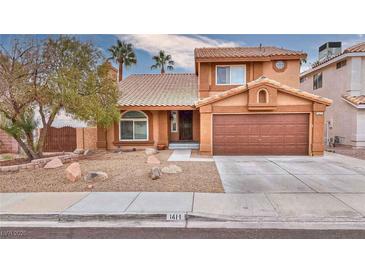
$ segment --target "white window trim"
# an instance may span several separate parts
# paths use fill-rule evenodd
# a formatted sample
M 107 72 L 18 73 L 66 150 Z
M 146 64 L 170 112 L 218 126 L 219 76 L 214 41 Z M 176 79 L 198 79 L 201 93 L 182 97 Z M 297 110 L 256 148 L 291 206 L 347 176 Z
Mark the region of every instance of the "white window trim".
M 132 111 L 134 111 L 142 113 L 145 117 L 146 118 L 122 118 L 123 115 L 129 111 L 126 111 L 121 114 L 121 118 L 119 122 L 119 140 L 122 141 L 129 142 L 144 141 L 148 141 L 149 139 L 149 126 L 148 115 L 142 111 L 133 110 L 129 110 Z M 134 122 L 135 121 L 146 121 L 147 137 L 146 139 L 135 139 Z M 121 136 L 121 122 L 123 121 L 133 121 L 133 139 L 122 139 Z
M 176 133 L 178 132 L 178 111 L 171 111 L 171 116 L 172 116 L 174 112 L 176 115 L 176 130 L 173 130 L 173 120 L 172 118 L 170 122 L 171 132 Z
M 216 65 L 215 72 L 215 81 L 217 86 L 225 86 L 240 85 L 244 85 L 246 82 L 246 64 L 243 64 L 239 65 Z M 231 79 L 231 69 L 230 72 L 230 83 L 228 84 L 219 84 L 218 81 L 218 68 L 221 67 L 243 67 L 244 71 L 243 78 L 243 83 L 236 84 L 238 83 L 232 84 Z

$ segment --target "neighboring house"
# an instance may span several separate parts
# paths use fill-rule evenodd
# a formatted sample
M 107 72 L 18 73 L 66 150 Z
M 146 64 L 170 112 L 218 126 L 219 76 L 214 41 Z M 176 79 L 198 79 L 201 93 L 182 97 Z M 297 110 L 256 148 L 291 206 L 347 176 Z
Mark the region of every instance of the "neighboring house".
M 320 60 L 313 65 L 311 69 L 302 73 L 300 87 L 315 94 L 329 98 L 333 100 L 333 104 L 326 112 L 325 118 L 326 122 L 324 139 L 329 143 L 338 143 L 348 145 L 359 148 L 365 148 L 365 42 L 353 46 L 341 52 L 341 43 L 337 42 L 330 42 L 320 46 L 319 58 Z M 337 51 L 332 49 L 337 47 Z
M 114 149 L 118 147 L 131 148 L 154 146 L 175 148 L 182 144 L 186 147 L 198 147 L 201 153 L 219 155 L 322 155 L 324 150 L 323 133 L 324 111 L 331 104 L 331 100 L 299 90 L 300 61 L 306 57 L 305 53 L 274 47 L 239 47 L 235 48 L 195 48 L 195 74 L 154 74 L 132 75 L 120 82 L 119 86 L 121 94 L 119 102 L 121 120 L 109 129 L 98 128 L 97 144 L 98 148 Z

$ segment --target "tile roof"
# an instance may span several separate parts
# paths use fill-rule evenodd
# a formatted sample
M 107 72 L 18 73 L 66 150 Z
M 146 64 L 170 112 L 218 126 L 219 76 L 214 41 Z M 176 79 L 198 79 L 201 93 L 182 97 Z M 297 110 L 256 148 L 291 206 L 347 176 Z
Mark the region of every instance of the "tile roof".
M 321 103 L 329 106 L 332 104 L 332 100 L 317 95 L 284 85 L 276 81 L 263 76 L 250 82 L 245 85 L 234 88 L 223 92 L 219 94 L 208 97 L 198 101 L 195 105 L 199 107 L 218 101 L 225 98 L 230 97 L 243 92 L 247 91 L 252 88 L 258 85 L 267 84 L 279 89 L 283 91 L 303 98 Z
M 180 74 L 167 73 L 163 74 L 141 74 L 131 75 L 119 83 L 119 89 L 121 94 L 118 103 L 122 106 L 194 106 L 194 102 L 198 100 L 198 77 L 194 74 Z
M 345 95 L 341 96 L 346 100 L 355 105 L 365 105 L 365 95 L 355 96 Z
M 261 47 L 221 47 L 195 48 L 195 58 L 221 58 L 258 57 L 263 57 L 284 56 L 299 56 L 305 59 L 306 55 L 303 51 L 295 51 L 282 48 L 275 47 L 269 46 L 265 46 Z
M 312 66 L 312 68 L 315 68 L 321 65 L 330 61 L 339 56 L 343 55 L 347 53 L 365 53 L 365 42 L 361 42 L 363 43 L 356 44 L 344 50 L 343 52 L 336 55 L 331 56 L 321 61 L 319 61 L 315 62 Z
M 361 42 L 363 43 L 360 43 L 348 48 L 343 52 L 345 53 L 350 53 L 361 52 L 365 52 L 365 42 Z

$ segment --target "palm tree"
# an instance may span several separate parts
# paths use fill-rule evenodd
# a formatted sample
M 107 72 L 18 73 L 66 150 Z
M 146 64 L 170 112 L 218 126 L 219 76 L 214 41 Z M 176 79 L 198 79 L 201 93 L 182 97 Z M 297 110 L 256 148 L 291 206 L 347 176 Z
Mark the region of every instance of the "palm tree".
M 119 81 L 122 81 L 123 77 L 123 66 L 128 67 L 132 65 L 137 63 L 136 55 L 134 51 L 133 46 L 131 43 L 127 43 L 123 41 L 118 40 L 116 45 L 112 46 L 109 50 L 111 54 L 111 57 L 107 59 L 110 60 L 115 60 L 119 65 Z
M 169 70 L 173 70 L 175 62 L 173 61 L 171 56 L 170 54 L 166 54 L 163 50 L 160 50 L 158 55 L 152 57 L 152 58 L 155 62 L 155 64 L 151 66 L 151 69 L 156 69 L 160 68 L 161 70 L 161 74 L 164 74 L 165 72 L 165 67 Z

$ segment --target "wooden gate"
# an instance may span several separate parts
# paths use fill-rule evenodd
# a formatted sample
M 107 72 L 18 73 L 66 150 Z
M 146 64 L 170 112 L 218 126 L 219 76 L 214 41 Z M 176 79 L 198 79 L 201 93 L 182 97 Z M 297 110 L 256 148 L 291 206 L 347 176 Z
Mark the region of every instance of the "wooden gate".
M 56 128 L 52 127 L 48 129 L 47 134 L 45 138 L 44 148 L 44 152 L 71 152 L 75 150 L 77 146 L 76 135 L 76 128 L 68 127 Z M 41 131 L 43 130 L 42 128 Z

